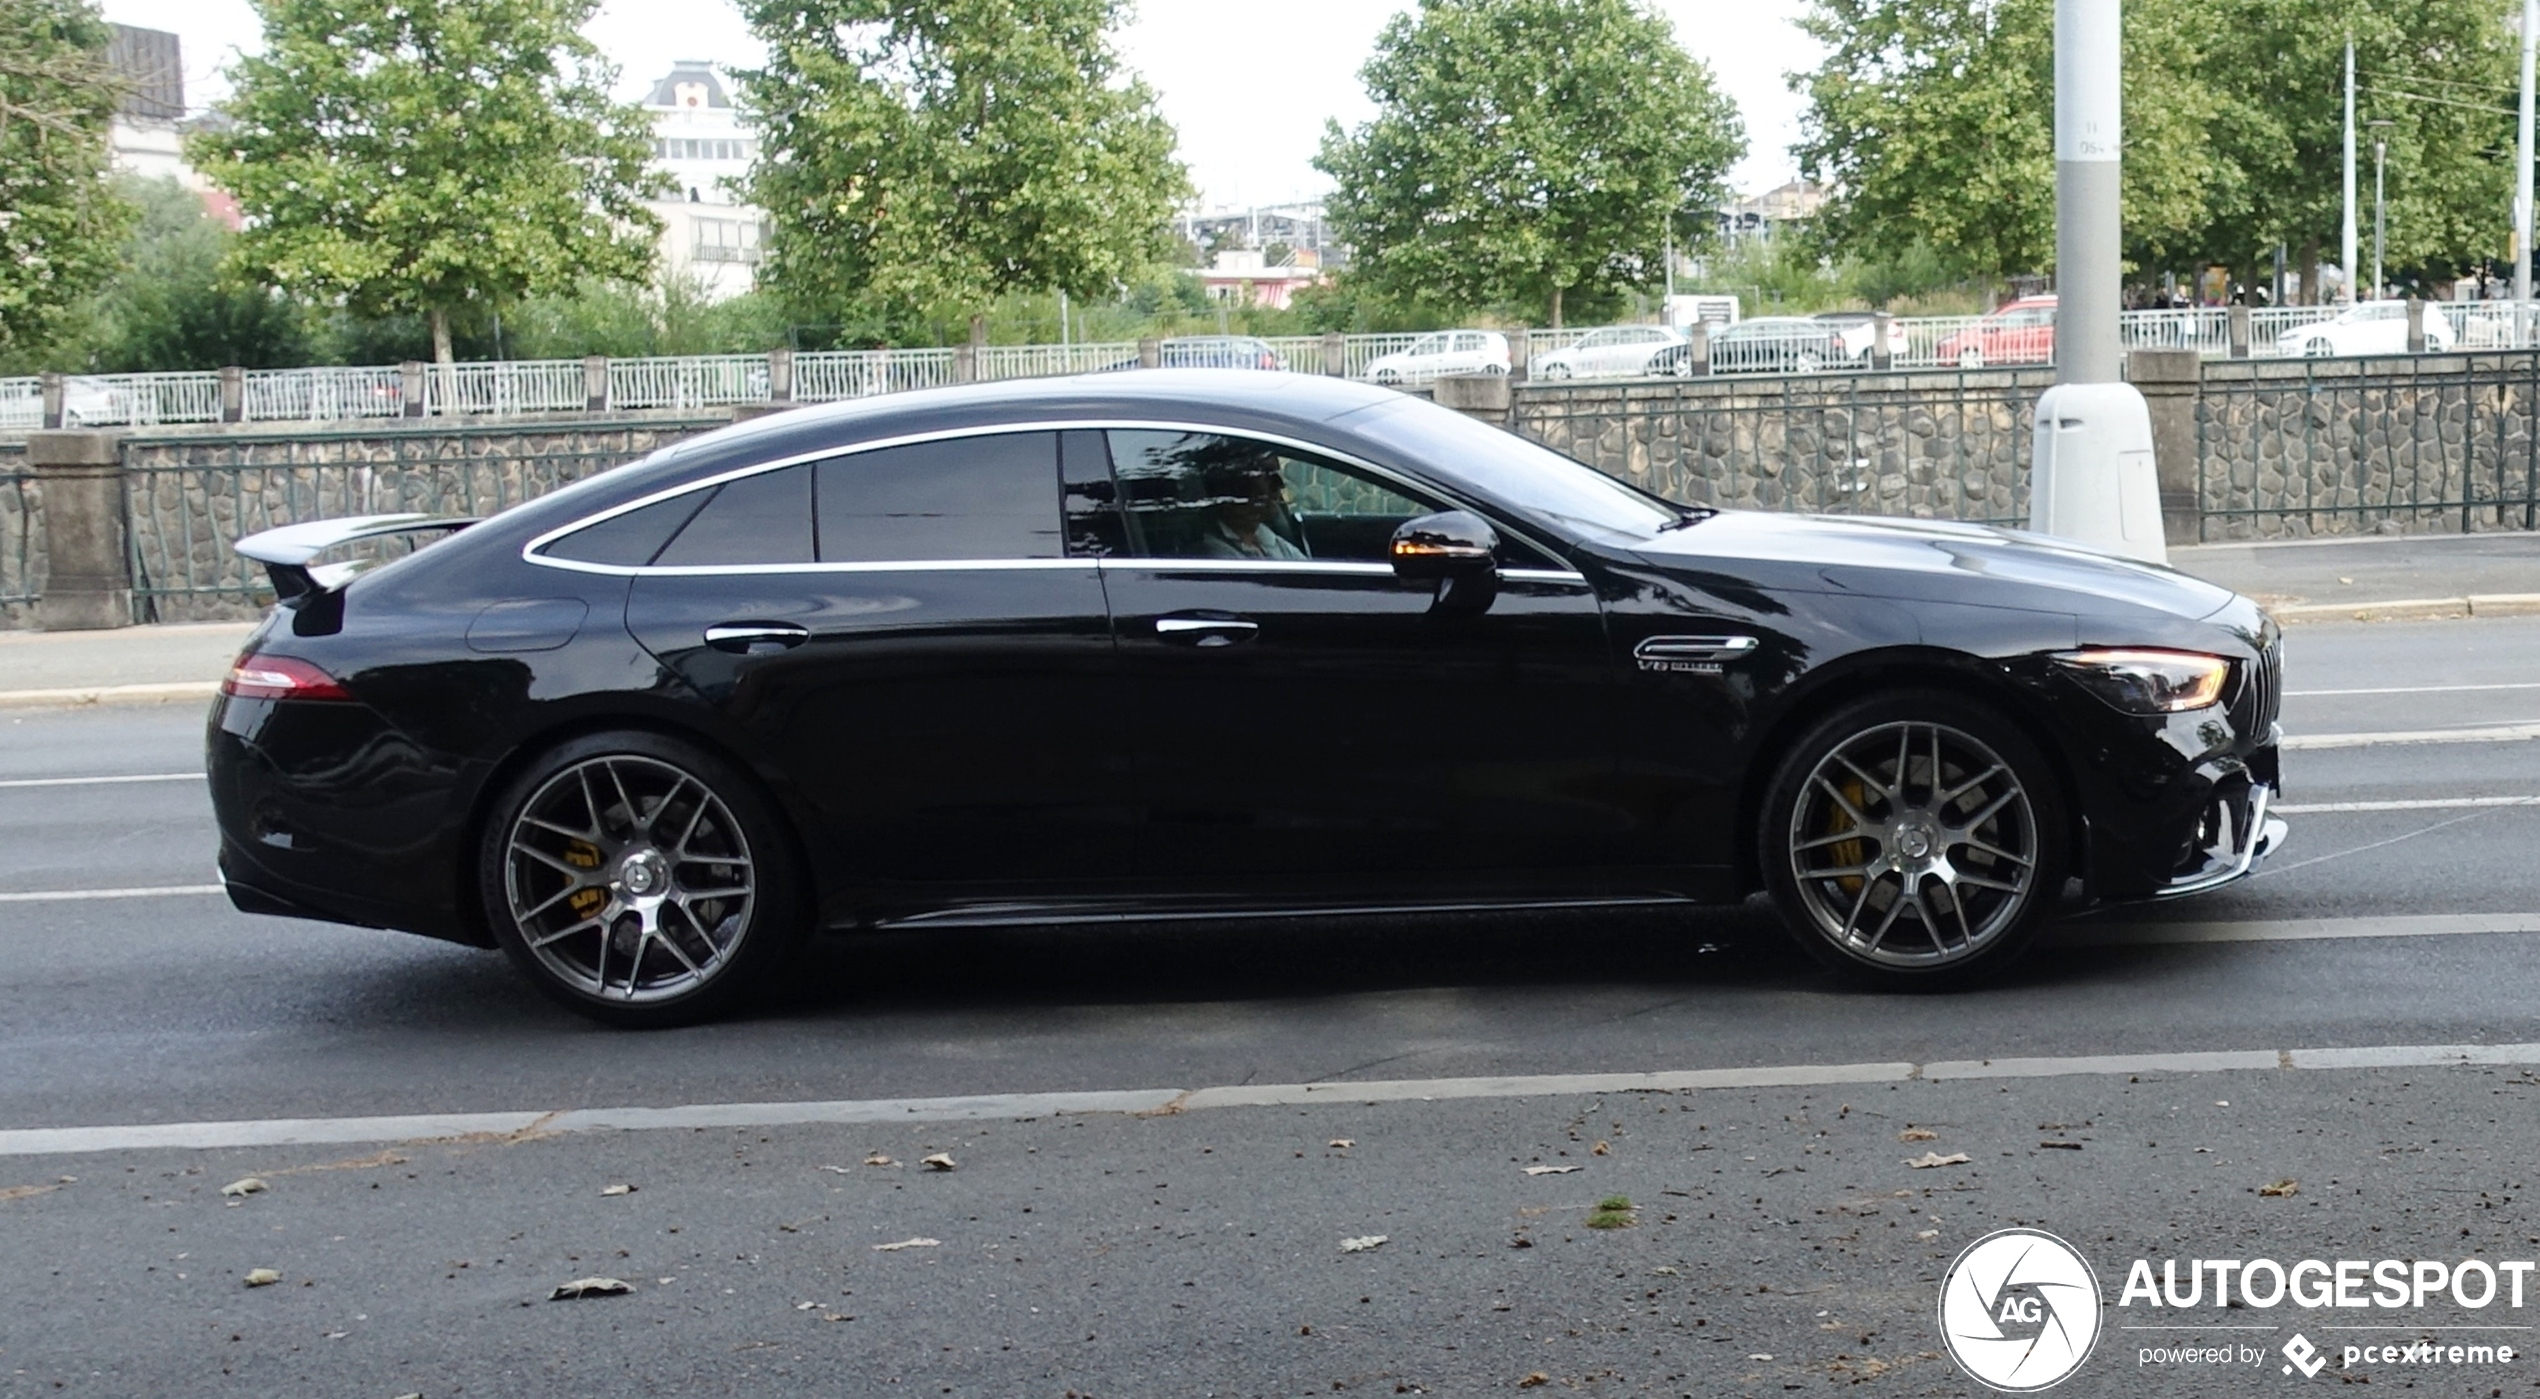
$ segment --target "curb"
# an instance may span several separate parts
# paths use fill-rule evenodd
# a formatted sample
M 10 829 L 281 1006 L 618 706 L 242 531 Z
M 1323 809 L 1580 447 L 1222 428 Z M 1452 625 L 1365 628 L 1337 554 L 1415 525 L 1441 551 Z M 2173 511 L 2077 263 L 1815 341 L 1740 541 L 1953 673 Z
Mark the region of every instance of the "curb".
M 2342 604 L 2303 604 L 2267 609 L 2281 623 L 2313 621 L 2380 621 L 2540 615 L 2540 593 L 2516 593 Z
M 221 681 L 200 681 L 0 691 L 0 708 L 43 707 L 77 707 L 117 703 L 153 703 L 210 698 L 217 694 Z

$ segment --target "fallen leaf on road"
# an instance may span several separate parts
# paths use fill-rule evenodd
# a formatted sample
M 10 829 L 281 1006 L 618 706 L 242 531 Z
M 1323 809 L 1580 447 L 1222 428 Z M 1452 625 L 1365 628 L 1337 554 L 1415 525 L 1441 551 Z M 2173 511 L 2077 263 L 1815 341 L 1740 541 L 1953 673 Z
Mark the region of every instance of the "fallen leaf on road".
M 36 1196 L 63 1188 L 58 1184 L 41 1184 L 0 1189 L 0 1202 L 12 1201 Z
M 949 1154 L 938 1152 L 921 1158 L 921 1165 L 931 1170 L 943 1172 L 949 1172 L 956 1169 L 956 1162 Z
M 852 1169 L 833 1165 L 823 1164 L 818 1166 L 818 1170 L 840 1174 L 853 1174 Z
M 2263 1197 L 2273 1197 L 2277 1198 L 2290 1197 L 2298 1193 L 2298 1181 L 2288 1178 L 2260 1187 L 2257 1193 Z
M 1591 1149 L 1591 1155 L 1604 1156 L 1610 1154 L 1610 1145 L 1607 1141 L 1598 1140 Z
M 1774 1360 L 1774 1355 L 1767 1353 L 1752 1353 L 1746 1358 L 1751 1361 L 1763 1361 L 1768 1362 Z
M 926 1247 L 936 1247 L 940 1245 L 940 1240 L 922 1237 L 914 1237 L 909 1239 L 891 1243 L 872 1245 L 873 1251 L 897 1251 L 911 1248 Z
M 815 1301 L 805 1301 L 795 1304 L 795 1311 L 810 1311 L 818 1308 L 821 1304 Z
M 1354 1146 L 1354 1139 L 1342 1138 L 1333 1138 L 1327 1144 L 1329 1148 L 1337 1150 L 1345 1150 Z
M 1903 1142 L 1916 1142 L 1937 1140 L 1937 1133 L 1928 1129 L 1908 1128 L 1898 1133 L 1898 1141 Z
M 632 1284 L 618 1279 L 601 1276 L 593 1276 L 570 1281 L 554 1288 L 550 1295 L 550 1300 L 563 1300 L 602 1296 L 627 1295 L 635 1290 Z
M 1926 1241 L 1935 1240 L 1938 1236 L 1938 1229 L 1917 1230 L 1915 1237 L 1919 1240 Z
M 1971 1158 L 1965 1153 L 1954 1153 L 1944 1156 L 1934 1152 L 1927 1152 L 1923 1156 L 1906 1160 L 1904 1164 L 1914 1169 L 1923 1169 L 1969 1163 Z
M 2054 1149 L 2080 1151 L 2084 1149 L 2083 1144 L 2079 1142 L 2058 1140 L 2041 1140 L 2039 1146 L 2043 1149 Z
M 258 1177 L 250 1176 L 230 1183 L 222 1187 L 220 1193 L 225 1197 L 242 1197 L 267 1191 L 269 1187 L 266 1181 Z
M 249 1270 L 244 1276 L 244 1285 L 251 1288 L 269 1286 L 282 1280 L 282 1274 L 277 1270 L 259 1267 Z
M 1528 1388 L 1539 1387 L 1550 1383 L 1550 1376 L 1541 1370 L 1529 1374 L 1519 1381 L 1517 1387 L 1522 1388 Z
M 1533 1176 L 1568 1173 L 1577 1171 L 1582 1168 L 1576 1165 L 1562 1166 L 1536 1165 L 1523 1168 L 1524 1173 Z
M 621 1196 L 635 1193 L 637 1187 L 631 1184 L 620 1183 L 607 1186 L 599 1193 L 603 1196 Z
M 1347 1253 L 1370 1251 L 1388 1242 L 1388 1235 L 1370 1235 L 1344 1239 L 1340 1244 L 1341 1251 Z
M 879 1152 L 869 1154 L 862 1162 L 865 1166 L 888 1167 L 896 1164 L 892 1157 Z

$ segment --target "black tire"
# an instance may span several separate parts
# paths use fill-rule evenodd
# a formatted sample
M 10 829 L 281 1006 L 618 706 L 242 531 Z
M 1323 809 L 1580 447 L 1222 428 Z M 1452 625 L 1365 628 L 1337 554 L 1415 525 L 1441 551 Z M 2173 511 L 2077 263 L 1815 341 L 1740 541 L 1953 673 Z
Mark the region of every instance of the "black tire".
M 2067 873 L 2071 829 L 2067 801 L 2052 765 L 2014 722 L 1990 706 L 1947 691 L 1902 690 L 1847 703 L 1810 726 L 1783 755 L 1764 794 L 1756 836 L 1759 867 L 1786 929 L 1807 954 L 1831 970 L 1880 989 L 1955 989 L 1997 973 L 2024 952 L 2060 900 Z
M 492 802 L 478 840 L 478 893 L 487 921 L 504 951 L 552 999 L 595 1020 L 630 1029 L 690 1024 L 729 1011 L 790 961 L 805 942 L 808 909 L 790 830 L 756 783 L 728 761 L 691 743 L 648 731 L 613 731 L 576 737 L 541 755 L 513 778 Z

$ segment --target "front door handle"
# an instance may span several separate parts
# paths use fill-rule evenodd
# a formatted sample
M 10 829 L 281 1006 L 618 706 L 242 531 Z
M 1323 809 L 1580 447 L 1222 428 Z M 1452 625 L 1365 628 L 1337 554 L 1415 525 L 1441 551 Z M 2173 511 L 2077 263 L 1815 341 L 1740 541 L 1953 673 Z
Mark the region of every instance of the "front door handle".
M 810 638 L 809 628 L 796 624 L 781 622 L 747 621 L 721 624 L 705 628 L 704 639 L 707 645 L 717 650 L 739 654 L 750 654 L 792 648 Z
M 1228 646 L 1251 640 L 1259 631 L 1258 623 L 1230 616 L 1180 615 L 1157 617 L 1154 626 L 1159 639 L 1170 644 L 1208 648 Z

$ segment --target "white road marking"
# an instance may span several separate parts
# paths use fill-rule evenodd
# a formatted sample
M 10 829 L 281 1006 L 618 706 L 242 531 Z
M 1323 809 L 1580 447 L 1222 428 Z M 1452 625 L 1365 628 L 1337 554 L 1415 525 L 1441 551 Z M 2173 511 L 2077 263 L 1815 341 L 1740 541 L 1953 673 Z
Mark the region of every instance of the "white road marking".
M 2215 922 L 2121 923 L 2083 919 L 2050 928 L 2044 932 L 2045 946 L 2077 947 L 2175 945 L 2222 943 L 2362 939 L 2509 933 L 2540 933 L 2540 912 L 2496 914 L 2448 914 L 2376 917 Z
M 2275 814 L 2306 814 L 2438 810 L 2477 808 L 2540 806 L 2540 796 L 2503 796 L 2420 799 L 2402 799 L 2296 804 L 2274 804 L 2268 809 Z
M 2479 691 L 2540 689 L 2540 682 L 2512 682 L 2424 686 L 2359 688 L 2286 691 L 2284 698 L 2293 698 L 2403 694 L 2449 693 Z
M 204 1149 L 391 1141 L 412 1142 L 475 1136 L 526 1138 L 591 1132 L 894 1122 L 929 1122 L 1102 1113 L 1158 1116 L 1229 1108 L 1747 1089 L 1973 1079 L 2540 1064 L 2540 1044 L 2413 1045 L 1999 1058 L 1916 1063 L 1903 1061 L 1649 1072 L 1227 1086 L 833 1101 L 701 1104 L 660 1108 L 618 1108 L 198 1122 L 0 1130 L 0 1157 L 169 1148 Z
M 225 893 L 225 886 L 218 884 L 95 889 L 0 892 L 0 903 L 107 900 Z
M 2281 746 L 2287 750 L 2313 750 L 2400 745 L 2519 741 L 2540 738 L 2540 721 L 2510 724 L 2452 729 L 2358 733 L 2299 734 L 2286 737 Z
M 80 706 L 120 702 L 162 702 L 216 696 L 221 681 L 155 683 L 0 691 L 0 707 Z
M 0 789 L 13 789 L 188 781 L 204 781 L 207 774 L 200 772 L 17 779 L 0 780 Z

